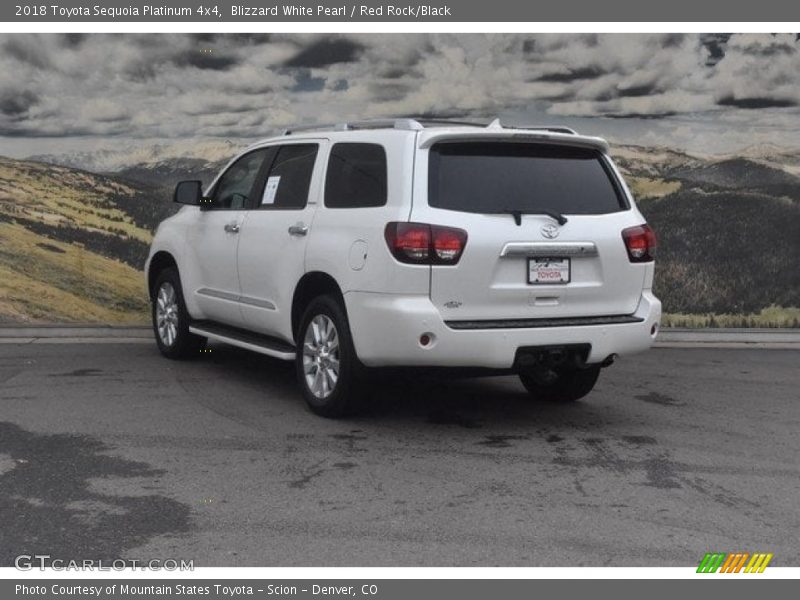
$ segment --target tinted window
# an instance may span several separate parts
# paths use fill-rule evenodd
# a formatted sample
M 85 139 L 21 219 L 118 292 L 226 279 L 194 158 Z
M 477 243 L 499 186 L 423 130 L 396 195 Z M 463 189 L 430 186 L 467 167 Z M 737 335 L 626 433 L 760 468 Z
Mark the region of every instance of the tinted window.
M 591 149 L 552 145 L 506 142 L 473 143 L 441 143 L 433 146 L 430 153 L 429 173 L 429 205 L 436 207 L 467 212 L 489 213 L 513 210 L 532 213 L 545 209 L 565 214 L 601 214 L 619 211 L 627 207 L 605 160 L 599 152 Z
M 341 143 L 333 145 L 328 165 L 325 188 L 325 206 L 335 208 L 350 208 L 384 206 L 387 200 L 387 174 L 386 155 L 383 147 L 377 144 L 355 143 Z
M 260 208 L 302 208 L 306 206 L 318 147 L 316 144 L 281 145 L 266 178 L 260 187 L 260 196 L 256 205 Z
M 231 165 L 219 179 L 212 195 L 212 209 L 242 209 L 246 207 L 250 198 L 257 176 L 267 153 L 267 149 L 259 149 L 244 155 Z

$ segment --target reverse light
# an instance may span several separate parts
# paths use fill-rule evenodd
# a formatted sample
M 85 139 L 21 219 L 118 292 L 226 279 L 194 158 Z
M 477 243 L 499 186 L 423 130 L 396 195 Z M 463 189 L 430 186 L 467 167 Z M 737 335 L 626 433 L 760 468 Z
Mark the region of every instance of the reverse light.
M 385 229 L 385 238 L 392 255 L 400 262 L 411 264 L 444 265 L 453 265 L 457 264 L 464 250 L 467 239 L 467 232 L 461 229 L 415 222 L 389 222 Z
M 628 254 L 630 262 L 650 262 L 654 260 L 656 249 L 656 234 L 648 224 L 627 228 L 622 231 L 622 235 Z

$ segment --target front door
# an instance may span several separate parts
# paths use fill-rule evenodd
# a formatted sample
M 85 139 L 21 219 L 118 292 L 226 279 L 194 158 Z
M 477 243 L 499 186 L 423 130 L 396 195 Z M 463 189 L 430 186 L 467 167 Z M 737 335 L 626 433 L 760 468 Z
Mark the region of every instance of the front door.
M 245 210 L 269 152 L 264 148 L 245 154 L 232 163 L 218 179 L 209 195 L 208 202 L 203 205 L 194 227 L 190 228 L 187 241 L 187 250 L 190 255 L 188 263 L 196 266 L 196 270 L 190 278 L 191 288 L 185 292 L 192 294 L 204 318 L 235 326 L 243 326 L 243 318 L 239 305 L 240 286 L 236 265 L 236 258 L 241 229 L 245 218 Z

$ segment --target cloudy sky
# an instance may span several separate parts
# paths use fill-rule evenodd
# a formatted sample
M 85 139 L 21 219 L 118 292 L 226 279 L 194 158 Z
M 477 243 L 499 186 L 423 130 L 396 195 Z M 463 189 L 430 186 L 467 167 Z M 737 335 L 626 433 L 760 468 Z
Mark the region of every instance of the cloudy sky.
M 538 34 L 434 34 L 326 35 L 268 34 L 236 35 L 4 34 L 0 36 L 0 155 L 21 156 L 196 138 L 218 138 L 236 141 L 262 137 L 277 127 L 304 122 L 334 122 L 356 118 L 409 115 L 500 117 L 521 124 L 565 124 L 621 142 L 671 146 L 699 152 L 727 153 L 758 142 L 800 147 L 800 35 Z

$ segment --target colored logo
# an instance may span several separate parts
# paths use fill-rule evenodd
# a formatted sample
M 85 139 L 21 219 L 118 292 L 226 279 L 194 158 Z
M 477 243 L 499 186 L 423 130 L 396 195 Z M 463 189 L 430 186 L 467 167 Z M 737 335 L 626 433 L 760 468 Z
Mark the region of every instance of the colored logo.
M 696 573 L 737 573 L 741 572 L 746 573 L 763 573 L 773 557 L 773 553 L 707 553 L 701 561 L 697 569 Z

